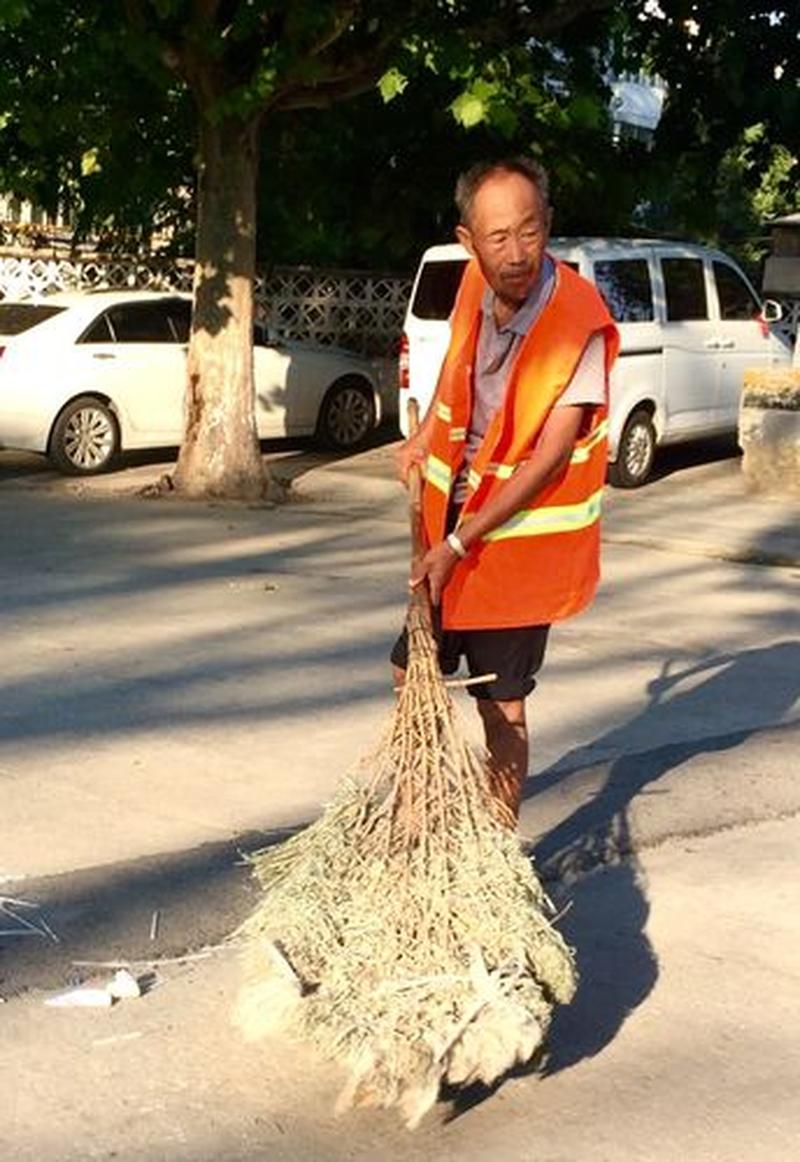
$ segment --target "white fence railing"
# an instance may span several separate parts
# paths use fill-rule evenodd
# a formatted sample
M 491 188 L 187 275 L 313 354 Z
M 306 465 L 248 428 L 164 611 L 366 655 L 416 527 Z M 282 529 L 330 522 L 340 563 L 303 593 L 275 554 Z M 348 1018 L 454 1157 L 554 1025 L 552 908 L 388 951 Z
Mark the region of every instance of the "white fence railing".
M 271 326 L 278 337 L 304 339 L 327 345 L 334 344 L 371 355 L 393 355 L 400 336 L 411 280 L 391 274 L 284 267 L 276 267 L 256 278 L 255 293 L 257 315 Z M 145 261 L 134 258 L 107 256 L 81 256 L 70 258 L 0 251 L 0 298 L 14 298 L 44 295 L 57 290 L 141 289 L 190 291 L 194 264 L 189 260 L 156 258 Z

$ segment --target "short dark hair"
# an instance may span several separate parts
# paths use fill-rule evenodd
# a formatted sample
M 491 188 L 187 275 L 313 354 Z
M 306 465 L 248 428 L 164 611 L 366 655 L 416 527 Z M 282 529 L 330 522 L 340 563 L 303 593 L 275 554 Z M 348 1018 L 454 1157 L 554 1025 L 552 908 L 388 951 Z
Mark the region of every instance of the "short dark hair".
M 538 191 L 545 206 L 549 206 L 549 179 L 547 171 L 537 160 L 524 156 L 517 156 L 490 162 L 486 161 L 477 163 L 459 176 L 455 191 L 455 201 L 462 224 L 467 224 L 471 214 L 475 197 L 480 188 L 488 178 L 500 173 L 518 174 L 528 180 Z

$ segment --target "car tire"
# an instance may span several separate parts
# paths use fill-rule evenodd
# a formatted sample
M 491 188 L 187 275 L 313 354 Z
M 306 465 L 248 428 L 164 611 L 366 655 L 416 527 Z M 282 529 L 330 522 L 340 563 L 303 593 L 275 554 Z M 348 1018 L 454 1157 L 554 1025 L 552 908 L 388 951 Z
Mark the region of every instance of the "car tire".
M 616 487 L 630 489 L 642 486 L 650 477 L 655 457 L 657 438 L 651 415 L 643 408 L 639 408 L 630 415 L 625 423 L 619 443 L 616 461 L 609 465 L 608 476 L 610 483 Z
M 100 474 L 110 468 L 119 452 L 120 446 L 119 426 L 115 415 L 105 403 L 95 397 L 81 396 L 70 402 L 59 415 L 53 427 L 49 447 L 49 457 L 56 468 L 64 474 L 88 476 Z
M 361 446 L 375 427 L 376 417 L 375 399 L 369 382 L 357 376 L 346 376 L 336 381 L 328 390 L 320 408 L 316 432 L 316 440 L 321 446 L 334 451 L 347 451 Z

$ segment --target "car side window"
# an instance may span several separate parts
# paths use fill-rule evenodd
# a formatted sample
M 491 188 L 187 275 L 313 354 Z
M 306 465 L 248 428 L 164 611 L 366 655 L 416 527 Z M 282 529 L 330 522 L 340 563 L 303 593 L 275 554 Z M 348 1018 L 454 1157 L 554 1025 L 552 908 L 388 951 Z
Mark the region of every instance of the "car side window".
M 176 339 L 169 321 L 169 305 L 162 302 L 142 302 L 138 303 L 125 303 L 110 308 L 107 313 L 109 321 L 115 340 L 121 343 L 175 343 Z
M 188 300 L 176 299 L 167 303 L 167 311 L 174 338 L 178 343 L 185 344 L 189 342 L 190 334 L 192 305 Z
M 114 336 L 109 323 L 107 312 L 104 312 L 86 329 L 78 341 L 84 343 L 108 343 L 114 341 Z
M 616 259 L 604 261 L 597 261 L 593 264 L 594 280 L 607 305 L 614 320 L 618 322 L 649 322 L 654 320 L 653 296 L 648 261 L 644 259 Z
M 688 258 L 662 258 L 662 265 L 666 304 L 666 321 L 680 321 L 703 320 L 708 318 L 708 309 L 703 264 L 702 259 Z
M 714 261 L 713 268 L 719 304 L 720 316 L 721 320 L 752 320 L 759 315 L 761 308 L 757 299 L 737 271 L 726 263 Z

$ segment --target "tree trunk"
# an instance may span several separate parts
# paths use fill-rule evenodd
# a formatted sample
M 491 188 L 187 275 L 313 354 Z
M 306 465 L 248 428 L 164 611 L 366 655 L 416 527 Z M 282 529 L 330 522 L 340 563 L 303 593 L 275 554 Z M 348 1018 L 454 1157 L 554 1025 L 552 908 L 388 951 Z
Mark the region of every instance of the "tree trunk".
M 198 205 L 193 317 L 187 364 L 184 436 L 173 480 L 176 491 L 195 497 L 255 500 L 266 496 L 267 482 L 255 425 L 252 333 L 255 254 L 255 214 L 258 158 L 258 124 L 235 119 L 211 120 L 201 113 Z

